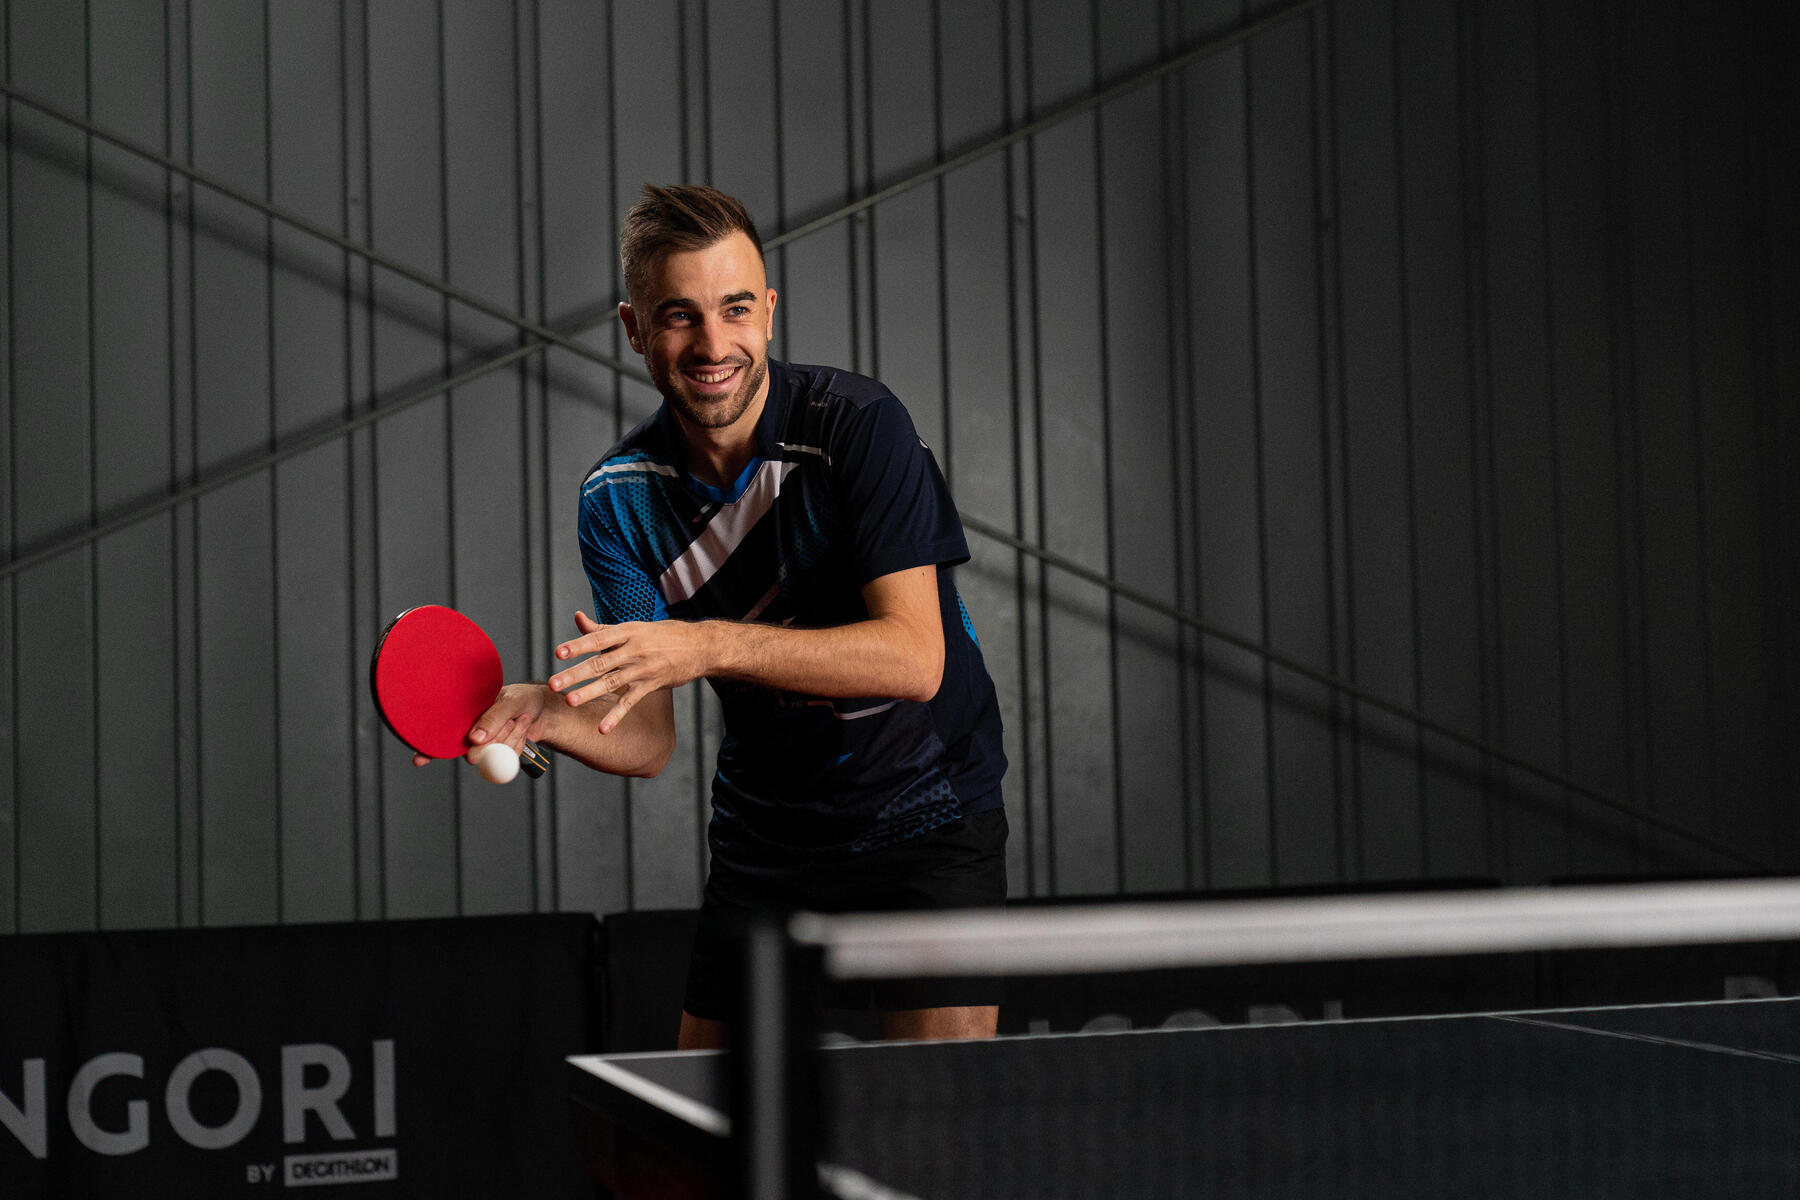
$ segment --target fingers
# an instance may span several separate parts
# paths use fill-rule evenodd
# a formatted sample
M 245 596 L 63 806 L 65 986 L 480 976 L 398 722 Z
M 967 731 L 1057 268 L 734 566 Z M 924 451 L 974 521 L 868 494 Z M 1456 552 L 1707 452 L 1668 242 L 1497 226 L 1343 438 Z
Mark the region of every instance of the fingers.
M 619 724 L 630 710 L 645 696 L 654 690 L 648 684 L 640 683 L 627 689 L 617 700 L 600 722 L 599 731 L 603 734 L 610 734 Z
M 582 612 L 576 612 L 575 619 L 580 636 L 558 646 L 554 655 L 559 659 L 568 659 L 606 649 L 622 640 L 621 626 L 602 626 Z
M 467 740 L 474 749 L 495 741 L 504 741 L 518 749 L 536 723 L 544 702 L 541 690 L 534 685 L 507 685 L 467 734 Z
M 574 617 L 580 636 L 557 647 L 557 657 L 565 659 L 578 655 L 590 656 L 550 677 L 548 686 L 574 708 L 610 696 L 613 702 L 597 727 L 602 734 L 610 734 L 641 699 L 668 681 L 659 681 L 654 650 L 658 634 L 667 635 L 666 623 L 603 626 L 580 611 Z
M 479 766 L 479 756 L 492 744 L 507 745 L 522 756 L 524 755 L 524 745 L 529 739 L 524 736 L 522 728 L 511 728 L 506 734 L 492 738 L 489 742 L 471 746 L 462 757 L 471 765 Z
M 584 631 L 582 636 L 557 646 L 556 657 L 564 659 L 577 655 L 591 655 L 582 661 L 571 665 L 548 680 L 550 690 L 564 694 L 572 706 L 585 703 L 613 689 L 618 681 L 614 680 L 613 687 L 596 687 L 584 681 L 596 681 L 620 668 L 619 656 L 606 652 L 621 649 L 628 639 L 629 625 L 605 627 L 599 625 L 579 611 L 576 615 L 577 626 Z
M 554 692 L 562 694 L 569 704 L 574 705 L 585 702 L 582 694 L 590 687 L 586 682 L 595 676 L 597 669 L 593 664 L 595 660 L 589 659 L 549 678 L 546 685 Z
M 477 755 L 491 743 L 502 743 L 523 754 L 523 745 L 529 738 L 529 731 L 533 721 L 527 714 L 517 714 L 490 730 L 479 727 L 471 731 L 469 740 L 472 744 L 462 757 L 472 765 L 477 765 Z
M 565 685 L 574 689 L 565 692 L 565 698 L 571 706 L 579 706 L 614 692 L 620 685 L 620 670 L 607 671 L 596 668 L 598 672 L 589 681 L 582 683 L 570 674 L 558 678 L 566 680 Z M 553 680 L 551 685 L 554 690 L 563 690 Z

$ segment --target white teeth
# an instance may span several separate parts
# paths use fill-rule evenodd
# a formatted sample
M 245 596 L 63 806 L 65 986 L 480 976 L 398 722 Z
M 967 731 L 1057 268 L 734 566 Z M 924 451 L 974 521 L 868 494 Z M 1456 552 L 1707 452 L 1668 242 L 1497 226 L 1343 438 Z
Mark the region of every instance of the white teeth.
M 722 371 L 709 373 L 689 371 L 690 377 L 701 383 L 711 384 L 721 382 L 730 377 L 736 368 L 732 368 Z

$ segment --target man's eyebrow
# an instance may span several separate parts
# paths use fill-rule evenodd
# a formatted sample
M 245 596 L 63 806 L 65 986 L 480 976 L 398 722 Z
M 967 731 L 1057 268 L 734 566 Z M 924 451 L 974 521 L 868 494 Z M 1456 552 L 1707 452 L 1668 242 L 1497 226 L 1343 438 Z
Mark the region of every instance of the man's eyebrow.
M 672 297 L 663 300 L 655 305 L 653 312 L 658 314 L 671 309 L 696 309 L 702 307 L 697 301 L 684 297 Z M 756 292 L 749 290 L 743 290 L 723 297 L 719 302 L 721 307 L 756 300 Z

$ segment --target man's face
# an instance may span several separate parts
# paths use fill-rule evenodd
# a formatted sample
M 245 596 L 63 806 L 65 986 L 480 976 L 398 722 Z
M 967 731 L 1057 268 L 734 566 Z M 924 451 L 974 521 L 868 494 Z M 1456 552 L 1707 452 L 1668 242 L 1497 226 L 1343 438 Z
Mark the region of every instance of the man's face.
M 767 376 L 767 351 L 777 294 L 767 287 L 763 261 L 748 237 L 740 232 L 701 250 L 671 253 L 653 267 L 642 293 L 618 310 L 633 347 L 643 355 L 655 386 L 685 423 L 704 429 L 727 429 L 741 420 L 754 421 L 760 412 Z

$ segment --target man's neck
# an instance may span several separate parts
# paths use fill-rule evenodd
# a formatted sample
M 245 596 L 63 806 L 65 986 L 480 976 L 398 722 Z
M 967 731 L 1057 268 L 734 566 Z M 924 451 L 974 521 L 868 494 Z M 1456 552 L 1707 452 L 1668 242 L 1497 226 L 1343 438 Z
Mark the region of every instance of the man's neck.
M 730 488 L 756 454 L 758 427 L 767 404 L 770 382 L 765 378 L 758 396 L 735 423 L 722 428 L 706 428 L 694 425 L 676 413 L 677 425 L 686 451 L 687 469 L 699 481 L 713 487 Z
M 756 442 L 754 425 L 743 435 L 734 428 L 718 430 L 698 429 L 682 421 L 681 425 L 689 472 L 701 482 L 714 487 L 725 488 L 735 481 L 754 455 Z

